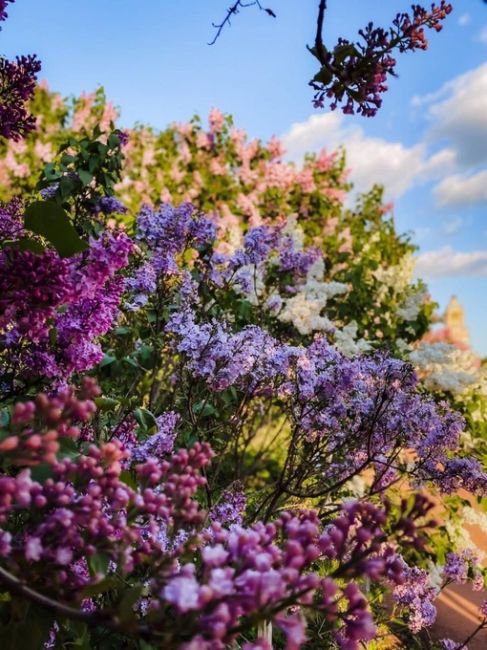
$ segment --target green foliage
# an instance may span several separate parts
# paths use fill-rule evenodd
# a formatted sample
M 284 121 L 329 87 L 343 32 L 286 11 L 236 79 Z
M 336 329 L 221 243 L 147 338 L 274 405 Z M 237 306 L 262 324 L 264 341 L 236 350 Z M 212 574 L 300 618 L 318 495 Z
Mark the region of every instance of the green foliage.
M 25 211 L 24 220 L 25 227 L 32 232 L 43 237 L 57 250 L 61 257 L 68 257 L 87 249 L 89 245 L 79 237 L 66 212 L 61 206 L 53 201 L 36 201 L 28 206 Z

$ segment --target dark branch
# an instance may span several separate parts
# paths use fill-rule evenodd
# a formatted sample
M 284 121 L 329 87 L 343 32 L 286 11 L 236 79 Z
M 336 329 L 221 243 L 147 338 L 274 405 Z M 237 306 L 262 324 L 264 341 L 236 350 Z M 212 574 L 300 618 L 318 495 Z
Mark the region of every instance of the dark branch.
M 322 31 L 323 33 L 323 27 L 324 17 L 326 9 L 326 0 L 320 0 L 319 7 L 317 22 L 317 28 L 315 40 L 315 45 L 316 53 L 317 57 L 323 66 L 326 62 L 326 54 L 324 45 Z
M 119 619 L 110 611 L 103 610 L 91 612 L 72 607 L 59 602 L 31 588 L 5 569 L 0 566 L 0 583 L 6 586 L 9 592 L 21 596 L 38 605 L 69 619 L 81 621 L 90 626 L 96 626 L 101 625 L 115 631 L 124 631 L 125 627 Z M 149 638 L 152 636 L 157 636 L 157 633 L 148 626 L 144 625 L 137 625 L 135 630 L 142 638 Z
M 257 6 L 260 11 L 265 11 L 269 16 L 276 17 L 276 15 L 272 9 L 263 7 L 260 0 L 254 0 L 250 2 L 244 2 L 241 0 L 237 0 L 233 5 L 228 8 L 225 18 L 223 19 L 221 23 L 212 23 L 212 26 L 217 30 L 213 39 L 208 45 L 213 45 L 217 41 L 226 25 L 230 26 L 232 17 L 238 13 L 239 9 L 253 6 Z

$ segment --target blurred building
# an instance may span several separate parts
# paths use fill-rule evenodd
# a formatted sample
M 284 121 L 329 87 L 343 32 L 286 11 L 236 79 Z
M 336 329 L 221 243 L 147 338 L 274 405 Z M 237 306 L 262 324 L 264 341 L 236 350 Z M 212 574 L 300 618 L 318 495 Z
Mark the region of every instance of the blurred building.
M 463 350 L 470 350 L 470 337 L 468 328 L 466 324 L 465 312 L 464 309 L 456 296 L 452 296 L 443 315 L 438 317 L 437 322 L 440 326 L 427 333 L 423 340 L 430 342 L 443 342 L 450 343 Z

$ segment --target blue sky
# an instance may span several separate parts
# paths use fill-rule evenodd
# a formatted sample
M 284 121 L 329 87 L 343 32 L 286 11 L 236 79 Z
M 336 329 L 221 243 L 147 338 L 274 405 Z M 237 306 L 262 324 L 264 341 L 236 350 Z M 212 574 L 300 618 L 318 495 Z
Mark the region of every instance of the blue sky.
M 140 121 L 162 128 L 172 121 L 188 118 L 195 112 L 205 115 L 213 105 L 234 115 L 236 123 L 254 136 L 266 138 L 273 134 L 283 137 L 291 159 L 299 160 L 305 150 L 346 145 L 353 179 L 360 190 L 384 180 L 389 197 L 395 201 L 395 215 L 399 231 L 411 231 L 420 248 L 419 271 L 427 280 L 434 298 L 443 306 L 454 292 L 466 308 L 474 349 L 487 355 L 487 6 L 480 0 L 452 0 L 455 9 L 440 35 L 432 34 L 429 51 L 399 57 L 399 80 L 393 80 L 378 117 L 369 119 L 313 110 L 307 81 L 314 73 L 314 62 L 304 45 L 313 41 L 317 0 L 265 0 L 278 16 L 275 20 L 251 7 L 242 12 L 214 46 L 207 45 L 213 34 L 211 23 L 223 17 L 230 0 L 82 0 L 16 0 L 0 37 L 0 50 L 7 55 L 35 51 L 43 61 L 43 74 L 52 88 L 68 96 L 103 85 L 110 99 L 120 108 L 124 126 Z M 325 22 L 325 39 L 332 44 L 340 34 L 351 39 L 369 19 L 385 25 L 396 12 L 409 6 L 404 0 L 330 0 Z

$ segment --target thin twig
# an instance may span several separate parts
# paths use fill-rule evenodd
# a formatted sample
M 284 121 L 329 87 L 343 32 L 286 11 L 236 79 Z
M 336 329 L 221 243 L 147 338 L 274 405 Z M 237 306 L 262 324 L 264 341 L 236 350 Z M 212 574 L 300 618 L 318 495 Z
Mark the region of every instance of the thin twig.
M 239 9 L 253 6 L 257 6 L 260 11 L 265 11 L 269 16 L 275 17 L 275 13 L 270 9 L 262 6 L 260 0 L 256 0 L 249 2 L 244 2 L 241 0 L 237 0 L 234 4 L 229 7 L 225 16 L 221 23 L 212 23 L 212 25 L 217 31 L 212 41 L 207 44 L 214 45 L 220 36 L 226 25 L 230 26 L 232 17 L 238 13 Z

